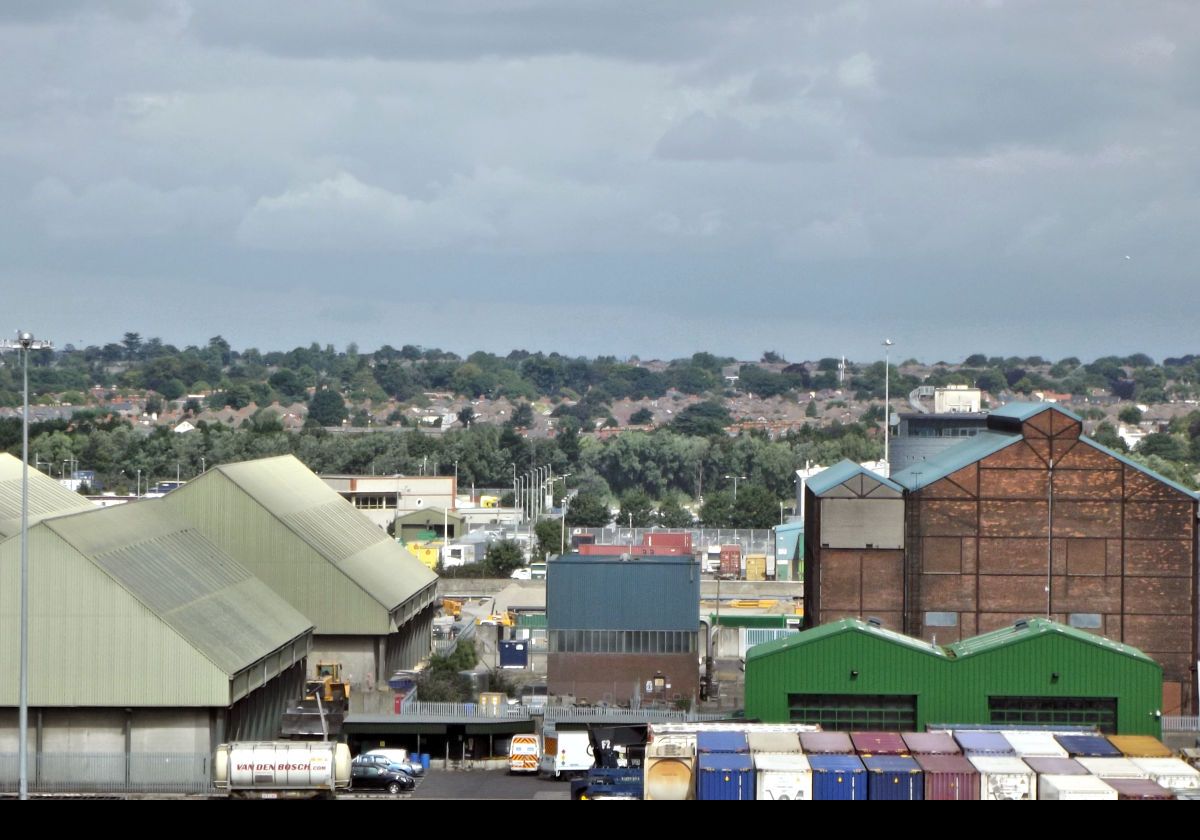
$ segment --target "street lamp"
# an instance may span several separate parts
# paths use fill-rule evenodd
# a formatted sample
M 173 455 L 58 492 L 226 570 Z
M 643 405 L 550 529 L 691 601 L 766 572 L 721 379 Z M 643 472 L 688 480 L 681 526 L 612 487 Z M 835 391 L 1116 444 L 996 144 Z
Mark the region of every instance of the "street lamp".
M 28 363 L 30 350 L 52 350 L 52 342 L 35 340 L 30 332 L 19 332 L 17 342 L 4 341 L 0 349 L 12 349 L 21 352 L 23 383 L 22 464 L 21 524 L 19 581 L 20 617 L 19 663 L 19 769 L 19 799 L 28 800 L 28 623 L 29 618 L 28 595 L 28 520 L 29 516 L 28 463 L 29 408 Z
M 885 444 L 884 461 L 887 466 L 888 475 L 890 476 L 890 460 L 889 456 L 890 430 L 890 348 L 895 343 L 890 339 L 885 339 L 883 345 L 885 348 L 885 404 L 884 409 L 885 415 L 884 419 L 885 425 Z
M 733 479 L 734 485 L 734 500 L 736 503 L 738 488 L 738 480 L 747 480 L 747 477 L 743 475 L 737 475 L 727 474 L 722 477 L 729 479 Z

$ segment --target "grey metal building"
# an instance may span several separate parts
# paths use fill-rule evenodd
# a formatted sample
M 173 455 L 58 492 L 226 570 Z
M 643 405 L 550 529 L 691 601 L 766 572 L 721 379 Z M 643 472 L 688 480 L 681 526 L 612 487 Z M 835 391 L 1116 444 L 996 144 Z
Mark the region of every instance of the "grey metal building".
M 313 624 L 218 547 L 156 501 L 145 502 L 42 519 L 29 532 L 29 651 L 30 757 L 29 776 L 33 790 L 202 790 L 206 788 L 212 747 L 226 739 L 274 738 L 286 702 L 300 692 Z M 0 685 L 0 788 L 14 786 L 17 774 L 17 736 L 20 537 L 10 537 L 0 544 Z
M 974 436 L 987 429 L 987 412 L 959 413 L 907 413 L 898 415 L 899 419 L 890 442 L 890 472 L 893 474 L 935 457 L 966 439 Z
M 647 556 L 609 556 L 568 554 L 547 563 L 548 688 L 551 695 L 569 695 L 592 702 L 627 703 L 632 700 L 673 702 L 694 700 L 698 691 L 699 655 L 697 640 L 699 627 L 700 565 L 689 555 Z
M 162 502 L 246 567 L 315 625 L 312 658 L 339 661 L 354 689 L 360 693 L 384 684 L 395 670 L 413 668 L 430 650 L 438 577 L 370 521 L 293 456 L 283 456 L 216 467 L 163 498 Z

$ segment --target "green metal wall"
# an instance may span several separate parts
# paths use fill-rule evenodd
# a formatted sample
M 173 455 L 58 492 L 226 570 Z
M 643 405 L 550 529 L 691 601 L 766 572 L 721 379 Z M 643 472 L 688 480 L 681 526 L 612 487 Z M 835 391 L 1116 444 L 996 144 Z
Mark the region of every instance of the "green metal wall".
M 229 678 L 163 621 L 57 535 L 40 525 L 30 528 L 29 704 L 38 707 L 65 706 L 226 706 L 231 702 Z M 0 675 L 0 706 L 14 706 L 18 703 L 19 575 L 19 537 L 0 543 Z
M 761 645 L 748 652 L 746 667 L 746 716 L 769 722 L 787 722 L 789 693 L 819 694 L 916 695 L 918 729 L 932 723 L 989 723 L 988 696 L 1088 697 L 1117 697 L 1117 730 L 1122 734 L 1143 734 L 1161 737 L 1161 667 L 1154 663 L 1056 633 L 1036 634 L 1022 641 L 954 660 L 931 646 L 926 653 L 866 630 L 849 628 L 833 633 L 829 624 L 789 639 Z

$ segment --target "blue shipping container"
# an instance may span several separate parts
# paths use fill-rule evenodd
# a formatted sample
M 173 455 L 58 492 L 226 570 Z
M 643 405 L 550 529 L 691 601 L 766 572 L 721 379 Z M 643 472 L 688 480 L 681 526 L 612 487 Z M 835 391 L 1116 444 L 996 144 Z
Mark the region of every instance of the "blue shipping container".
M 1014 749 L 999 731 L 984 731 L 962 730 L 954 732 L 954 737 L 966 755 L 1014 755 Z
M 702 731 L 697 734 L 697 753 L 749 753 L 749 748 L 746 733 L 737 731 Z
M 1121 751 L 1102 735 L 1084 734 L 1080 735 L 1056 735 L 1055 738 L 1071 757 L 1122 757 Z
M 501 668 L 527 668 L 529 659 L 529 641 L 500 641 L 499 646 L 499 660 Z
M 862 759 L 868 774 L 868 798 L 872 800 L 896 800 L 907 801 L 924 799 L 924 775 L 918 763 L 910 757 L 896 756 L 873 756 Z
M 868 789 L 865 766 L 857 756 L 835 754 L 823 755 L 808 755 L 813 778 L 813 800 L 867 800 Z
M 703 753 L 698 756 L 697 793 L 697 800 L 725 800 L 746 801 L 755 800 L 755 774 L 752 761 L 748 755 L 725 752 Z

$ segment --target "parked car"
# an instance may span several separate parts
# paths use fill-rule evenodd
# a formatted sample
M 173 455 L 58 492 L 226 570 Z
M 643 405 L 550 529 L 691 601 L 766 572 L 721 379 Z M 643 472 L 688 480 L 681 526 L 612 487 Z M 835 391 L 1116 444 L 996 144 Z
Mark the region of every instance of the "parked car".
M 410 791 L 414 789 L 416 784 L 414 779 L 408 774 L 398 769 L 367 763 L 351 764 L 352 789 L 385 789 L 389 794 L 396 795 L 403 791 Z
M 414 778 L 423 776 L 425 771 L 423 766 L 407 757 L 403 758 L 398 757 L 395 753 L 403 753 L 407 755 L 404 750 L 381 750 L 367 752 L 354 758 L 352 762 L 387 767 L 387 766 L 396 767 Z

